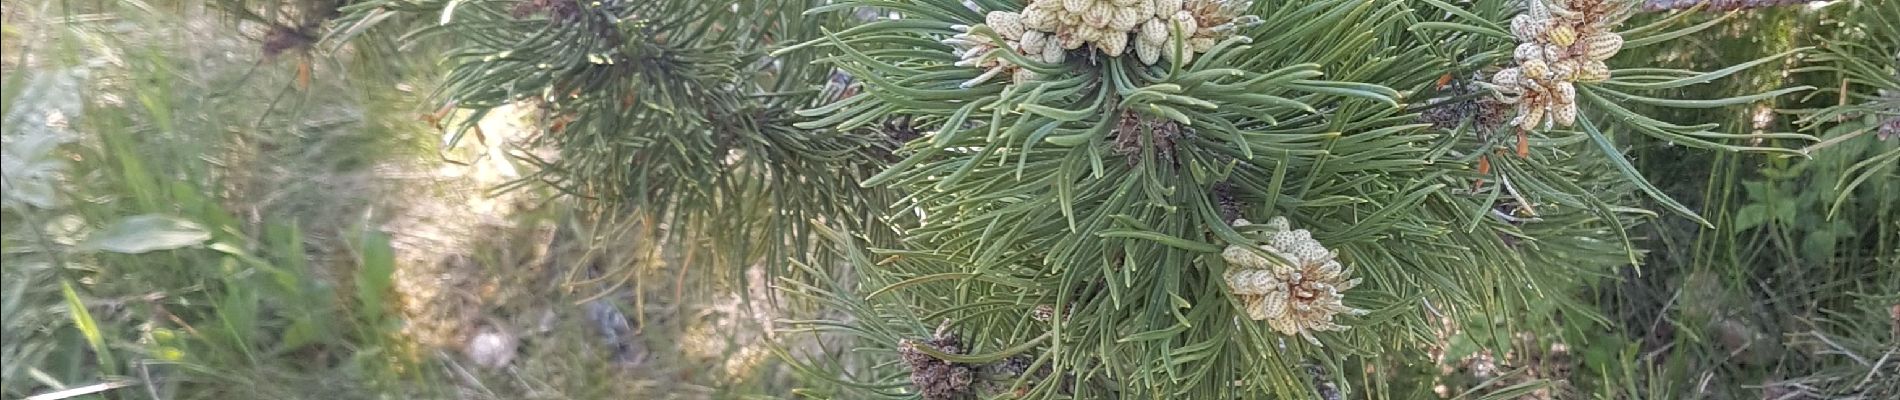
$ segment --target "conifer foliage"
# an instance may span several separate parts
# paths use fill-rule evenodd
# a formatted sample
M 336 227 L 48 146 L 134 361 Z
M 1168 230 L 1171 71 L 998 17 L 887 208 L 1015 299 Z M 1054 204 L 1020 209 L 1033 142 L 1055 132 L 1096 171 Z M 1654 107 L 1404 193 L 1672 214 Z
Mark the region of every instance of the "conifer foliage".
M 526 147 L 553 150 L 551 155 L 528 152 L 514 154 L 535 167 L 529 180 L 547 184 L 612 214 L 629 210 L 666 234 L 711 239 L 700 242 L 681 240 L 687 248 L 714 251 L 698 259 L 727 271 L 803 253 L 811 219 L 864 228 L 891 202 L 857 185 L 889 151 L 887 142 L 862 132 L 804 129 L 799 111 L 839 94 L 821 87 L 833 75 L 807 52 L 766 56 L 767 49 L 817 37 L 821 27 L 841 25 L 850 15 L 804 16 L 801 11 L 826 3 L 819 0 L 721 1 L 567 0 L 373 0 L 348 5 L 337 36 L 345 40 L 404 17 L 427 16 L 427 20 L 388 28 L 404 29 L 403 44 L 446 43 L 448 74 L 438 95 L 443 107 L 432 118 L 445 122 L 453 140 L 485 138 L 476 122 L 505 105 L 533 109 L 537 132 Z
M 898 250 L 844 250 L 856 288 L 826 283 L 792 284 L 790 289 L 852 312 L 849 321 L 812 321 L 802 329 L 848 333 L 911 360 L 917 351 L 963 365 L 1033 360 L 1021 375 L 980 377 L 1007 382 L 980 396 L 1008 393 L 1024 398 L 1201 398 L 1306 397 L 1345 378 L 1307 373 L 1391 354 L 1418 354 L 1429 308 L 1464 318 L 1480 312 L 1557 306 L 1534 321 L 1501 321 L 1521 329 L 1556 331 L 1555 320 L 1590 321 L 1595 312 L 1555 296 L 1636 257 L 1625 232 L 1645 214 L 1629 194 L 1640 191 L 1690 219 L 1696 214 L 1651 187 L 1617 150 L 1614 136 L 1635 131 L 1709 149 L 1788 152 L 1779 148 L 1738 146 L 1710 125 L 1677 125 L 1636 114 L 1615 102 L 1698 108 L 1739 104 L 1807 89 L 1793 88 L 1708 101 L 1644 95 L 1720 78 L 1773 58 L 1712 72 L 1658 69 L 1612 59 L 1620 48 L 1653 45 L 1709 26 L 1679 26 L 1677 15 L 1647 18 L 1636 28 L 1620 26 L 1636 3 L 1590 0 L 1468 3 L 1329 0 L 1305 1 L 979 1 L 848 1 L 833 8 L 879 7 L 896 16 L 859 25 L 804 45 L 826 49 L 835 65 L 865 82 L 865 94 L 817 109 L 844 132 L 892 117 L 923 124 L 927 133 L 905 147 L 907 157 L 863 183 L 906 191 L 921 217 Z M 841 396 L 906 395 L 903 377 L 826 369 L 834 361 L 811 356 L 807 368 L 836 381 Z M 1124 50 L 1163 29 L 1159 58 Z M 1174 7 L 1192 11 L 1159 24 L 1121 22 Z M 919 345 L 947 331 L 960 339 L 955 349 Z M 1236 218 L 1274 221 L 1264 226 L 1232 225 Z M 1513 19 L 1532 19 L 1540 29 L 1509 27 Z
M 783 347 L 779 353 L 817 383 L 811 393 L 847 398 L 1247 398 L 1353 394 L 1383 359 L 1420 359 L 1440 319 L 1489 322 L 1538 333 L 1602 319 L 1565 294 L 1638 258 L 1629 227 L 1659 214 L 1643 209 L 1645 199 L 1688 219 L 1701 218 L 1648 183 L 1618 148 L 1618 136 L 1641 134 L 1704 150 L 1799 153 L 1743 140 L 1808 141 L 1804 133 L 1726 134 L 1712 124 L 1682 125 L 1642 115 L 1625 104 L 1672 108 L 1722 108 L 1812 89 L 1795 87 L 1718 99 L 1678 99 L 1668 92 L 1783 59 L 1786 53 L 1708 72 L 1658 68 L 1614 56 L 1624 49 L 1656 45 L 1721 23 L 1684 24 L 1691 11 L 1636 15 L 1638 0 L 949 0 L 734 1 L 376 0 L 346 6 L 345 33 L 397 13 L 440 16 L 436 24 L 413 30 L 409 39 L 453 38 L 443 102 L 478 115 L 506 104 L 533 105 L 543 116 L 539 144 L 558 150 L 558 157 L 537 160 L 543 180 L 580 197 L 676 221 L 673 232 L 707 232 L 752 253 L 734 258 L 785 266 L 784 293 L 826 311 L 792 322 L 789 334 L 844 335 L 859 350 L 835 353 Z

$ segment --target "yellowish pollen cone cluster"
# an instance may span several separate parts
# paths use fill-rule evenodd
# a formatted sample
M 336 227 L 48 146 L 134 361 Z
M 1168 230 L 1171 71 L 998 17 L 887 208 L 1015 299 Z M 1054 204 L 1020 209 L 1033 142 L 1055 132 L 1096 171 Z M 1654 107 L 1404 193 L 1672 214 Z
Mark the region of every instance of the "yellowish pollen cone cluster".
M 1289 336 L 1297 335 L 1316 345 L 1320 343 L 1311 334 L 1315 331 L 1340 331 L 1349 328 L 1332 321 L 1337 314 L 1363 315 L 1366 311 L 1346 306 L 1343 302 L 1343 292 L 1360 284 L 1337 259 L 1337 254 L 1312 238 L 1310 233 L 1305 229 L 1290 230 L 1288 222 L 1284 217 L 1275 217 L 1265 225 L 1269 230 L 1266 243 L 1257 246 L 1229 245 L 1221 255 L 1229 265 L 1223 277 L 1231 293 L 1239 298 L 1248 317 L 1253 320 L 1266 321 L 1273 330 Z M 1235 227 L 1250 225 L 1247 220 L 1236 220 Z
M 995 31 L 1006 43 L 996 43 L 986 35 L 971 34 L 972 27 L 958 27 L 965 32 L 945 41 L 960 47 L 960 65 L 982 68 L 986 72 L 963 85 L 969 87 L 1008 73 L 1018 83 L 1036 78 L 1035 74 L 994 53 L 998 51 L 1012 51 L 1028 59 L 1054 64 L 1065 62 L 1068 51 L 1090 46 L 1108 57 L 1119 57 L 1132 51 L 1143 64 L 1154 64 L 1165 58 L 1174 60 L 1173 43 L 1181 43 L 1179 64 L 1191 61 L 1194 55 L 1208 51 L 1221 39 L 1240 28 L 1260 23 L 1258 17 L 1241 15 L 1253 4 L 1250 0 L 1032 0 L 1022 12 L 992 11 L 985 16 L 984 25 Z
M 1604 62 L 1622 49 L 1624 39 L 1613 30 L 1627 16 L 1634 2 L 1623 0 L 1572 0 L 1547 5 L 1544 0 L 1527 0 L 1527 11 L 1511 19 L 1511 32 L 1521 43 L 1512 51 L 1516 66 L 1498 71 L 1490 80 L 1506 102 L 1515 104 L 1516 116 L 1510 124 L 1525 130 L 1548 129 L 1554 125 L 1572 126 L 1578 115 L 1575 84 L 1601 82 L 1610 79 L 1610 70 Z

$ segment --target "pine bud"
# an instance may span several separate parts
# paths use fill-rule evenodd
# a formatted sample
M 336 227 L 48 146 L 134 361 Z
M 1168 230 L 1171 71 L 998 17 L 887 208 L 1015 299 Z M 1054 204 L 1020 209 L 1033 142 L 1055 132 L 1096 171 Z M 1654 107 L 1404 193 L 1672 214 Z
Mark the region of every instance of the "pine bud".
M 1230 264 L 1230 275 L 1234 270 L 1245 269 L 1265 269 L 1270 264 L 1270 260 L 1245 246 L 1237 245 L 1230 245 L 1223 250 L 1222 256 L 1223 260 Z
M 1134 44 L 1138 58 L 1143 64 L 1150 65 L 1157 63 L 1160 59 L 1162 49 L 1162 45 L 1158 43 L 1154 43 L 1142 40 L 1137 40 Z
M 1267 270 L 1259 269 L 1235 269 L 1231 268 L 1223 275 L 1230 289 L 1236 295 L 1265 295 L 1285 291 L 1285 285 Z
M 1197 37 L 1189 39 L 1187 44 L 1190 50 L 1197 53 L 1204 53 L 1210 51 L 1216 43 L 1215 39 L 1211 37 Z
M 1542 36 L 1544 28 L 1546 25 L 1544 21 L 1540 21 L 1535 19 L 1529 15 L 1521 14 L 1514 17 L 1511 21 L 1511 30 L 1514 36 L 1521 42 L 1533 42 Z
M 1076 28 L 1077 35 L 1083 42 L 1092 42 L 1100 40 L 1103 35 L 1103 30 L 1087 25 Z
M 1547 5 L 1543 3 L 1543 0 L 1526 0 L 1526 10 L 1524 15 L 1529 16 L 1533 20 L 1548 24 L 1552 17 Z
M 1603 61 L 1599 60 L 1591 60 L 1583 63 L 1578 69 L 1575 79 L 1578 82 L 1593 83 L 1608 80 L 1611 76 L 1611 71 Z
M 1162 19 L 1156 18 L 1152 18 L 1144 22 L 1140 30 L 1140 37 L 1137 41 L 1159 46 L 1165 43 L 1169 36 L 1169 31 L 1167 25 Z
M 1321 262 L 1319 267 L 1313 270 L 1308 278 L 1326 281 L 1331 281 L 1343 277 L 1345 272 L 1344 266 L 1336 260 L 1337 254 L 1329 251 L 1329 255 L 1324 262 Z
M 1557 104 L 1567 104 L 1574 105 L 1576 100 L 1576 90 L 1573 83 L 1566 81 L 1560 81 L 1555 84 L 1551 91 L 1554 99 Z
M 1288 222 L 1282 217 L 1276 217 L 1265 225 L 1270 231 L 1267 243 L 1259 248 L 1284 258 L 1287 262 L 1269 261 L 1268 268 L 1246 268 L 1264 258 L 1240 244 L 1231 245 L 1223 254 L 1223 258 L 1245 258 L 1241 263 L 1230 263 L 1222 278 L 1241 305 L 1242 310 L 1250 320 L 1264 321 L 1277 332 L 1287 335 L 1298 335 L 1313 343 L 1318 343 L 1311 333 L 1315 331 L 1342 330 L 1347 328 L 1332 321 L 1336 314 L 1360 315 L 1365 312 L 1344 305 L 1342 292 L 1357 285 L 1359 280 L 1350 278 L 1343 265 L 1336 261 L 1337 254 L 1311 238 L 1310 233 L 1304 230 L 1288 230 Z M 1248 225 L 1245 220 L 1235 220 L 1236 227 Z
M 1565 59 L 1570 57 L 1570 53 L 1569 48 L 1552 44 L 1543 44 L 1542 47 L 1544 50 L 1544 59 L 1548 62 L 1553 62 L 1559 60 Z
M 1559 125 L 1567 127 L 1573 125 L 1578 115 L 1578 109 L 1576 103 L 1563 103 L 1551 105 L 1554 109 L 1552 112 L 1552 119 Z
M 1513 58 L 1520 63 L 1530 60 L 1545 58 L 1545 52 L 1542 46 L 1536 43 L 1527 42 L 1519 45 L 1515 50 L 1513 54 Z
M 1291 250 L 1301 246 L 1305 243 L 1313 240 L 1311 239 L 1310 232 L 1303 230 L 1290 230 L 1278 231 L 1268 236 L 1268 245 L 1276 249 Z
M 1300 326 L 1293 312 L 1284 312 L 1273 316 L 1268 319 L 1269 327 L 1279 332 L 1296 332 L 1300 330 Z M 1263 307 L 1261 313 L 1265 312 Z
M 1024 32 L 1021 40 L 1019 49 L 1027 55 L 1038 55 L 1044 48 L 1044 43 L 1047 38 L 1047 34 L 1039 30 L 1028 30 Z
M 1087 9 L 1083 16 L 1083 23 L 1091 27 L 1102 29 L 1107 28 L 1110 20 L 1112 20 L 1115 9 L 1112 5 L 1105 1 L 1097 1 Z
M 1181 49 L 1179 60 L 1170 60 L 1180 65 L 1185 66 L 1192 62 L 1193 58 L 1195 57 L 1195 53 L 1188 49 Z M 1173 50 L 1170 44 L 1163 47 L 1163 53 L 1164 57 L 1172 57 Z
M 1524 77 L 1534 80 L 1542 80 L 1548 77 L 1550 70 L 1548 65 L 1542 59 L 1533 59 L 1520 63 L 1519 69 Z
M 1021 16 L 1015 12 L 1001 11 L 992 11 L 986 15 L 985 23 L 993 29 L 1001 36 L 1006 39 L 1014 39 L 1022 37 L 1025 30 L 1024 26 L 1021 22 Z
M 1055 64 L 1065 63 L 1066 51 L 1061 41 L 1057 40 L 1044 40 L 1044 47 L 1041 53 L 1044 63 Z
M 1178 11 L 1183 9 L 1183 0 L 1153 0 L 1155 17 L 1164 19 L 1171 18 Z
M 1585 55 L 1589 60 L 1598 61 L 1604 61 L 1612 57 L 1619 52 L 1624 43 L 1623 38 L 1618 34 L 1611 32 L 1599 32 L 1588 37 L 1585 41 Z
M 1492 84 L 1499 86 L 1502 89 L 1507 89 L 1513 92 L 1522 90 L 1523 78 L 1520 68 L 1506 68 L 1497 72 L 1492 79 Z
M 1116 8 L 1112 19 L 1109 24 L 1109 28 L 1114 31 L 1128 32 L 1139 26 L 1148 17 L 1140 7 L 1124 7 Z
M 1550 74 L 1552 80 L 1565 81 L 1573 80 L 1577 71 L 1580 67 L 1580 62 L 1575 59 L 1566 59 L 1548 64 L 1550 67 Z
M 1095 2 L 1091 0 L 1061 0 L 1063 10 L 1071 14 L 1080 14 L 1085 13 L 1090 6 Z
M 1545 107 L 1539 106 L 1534 106 L 1527 102 L 1518 104 L 1518 109 L 1519 115 L 1513 119 L 1511 125 L 1527 130 L 1535 130 L 1542 121 L 1545 113 Z
M 1267 223 L 1263 224 L 1268 230 L 1276 232 L 1283 231 L 1287 231 L 1291 229 L 1290 222 L 1289 220 L 1283 217 L 1277 217 L 1269 220 Z
M 1064 25 L 1063 29 L 1059 29 L 1056 34 L 1057 38 L 1055 42 L 1059 44 L 1062 49 L 1069 50 L 1080 48 L 1087 41 L 1080 35 L 1079 28 L 1071 28 Z
M 1523 89 L 1524 97 L 1516 100 L 1517 116 L 1509 123 L 1525 130 L 1546 129 L 1554 125 L 1570 126 L 1578 116 L 1575 82 L 1600 82 L 1610 78 L 1611 72 L 1603 61 L 1615 55 L 1624 44 L 1622 37 L 1614 33 L 1615 25 L 1625 19 L 1629 4 L 1602 0 L 1555 0 L 1556 5 L 1547 4 L 1545 0 L 1525 0 L 1526 12 L 1511 18 L 1511 32 L 1521 42 L 1512 52 L 1517 65 L 1514 73 L 1501 72 L 1492 79 L 1501 94 Z
M 1020 84 L 1032 81 L 1038 78 L 1035 72 L 1025 68 L 1016 68 L 1012 75 L 1012 82 L 1016 84 Z
M 1021 15 L 1021 19 L 1026 28 L 1039 31 L 1053 31 L 1058 21 L 1055 14 L 1042 8 L 1032 6 L 1024 10 Z
M 1547 95 L 1549 92 L 1549 88 L 1546 84 L 1552 81 L 1548 79 L 1542 80 L 1536 80 L 1525 78 L 1523 81 L 1523 88 L 1527 90 L 1528 93 L 1540 96 Z
M 1192 13 L 1182 9 L 1174 14 L 1174 21 L 1180 28 L 1180 35 L 1184 38 L 1194 36 L 1198 27 L 1198 22 L 1192 14 Z
M 1128 34 L 1121 32 L 1107 32 L 1101 39 L 1096 42 L 1098 47 L 1102 50 L 1104 54 L 1110 57 L 1117 57 L 1121 55 L 1127 47 L 1128 41 Z
M 1256 320 L 1267 319 L 1288 314 L 1288 308 L 1289 298 L 1285 296 L 1264 295 L 1259 297 L 1256 301 L 1249 302 L 1249 308 L 1248 313 L 1250 317 Z
M 1577 39 L 1577 32 L 1568 24 L 1555 24 L 1545 31 L 1545 39 L 1550 43 L 1560 46 L 1567 47 L 1574 44 Z

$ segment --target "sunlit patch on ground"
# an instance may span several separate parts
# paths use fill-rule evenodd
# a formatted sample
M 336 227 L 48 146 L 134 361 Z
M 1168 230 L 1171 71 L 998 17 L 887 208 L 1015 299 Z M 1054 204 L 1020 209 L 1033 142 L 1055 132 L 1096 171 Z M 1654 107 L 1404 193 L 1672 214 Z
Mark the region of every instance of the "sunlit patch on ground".
M 404 333 L 422 345 L 433 348 L 457 348 L 476 336 L 474 328 L 483 318 L 481 307 L 514 282 L 498 282 L 472 256 L 488 233 L 507 228 L 514 222 L 509 217 L 533 198 L 529 191 L 494 192 L 489 189 L 521 177 L 504 152 L 531 134 L 523 121 L 525 113 L 512 106 L 492 112 L 480 122 L 484 137 L 466 136 L 441 152 L 447 163 L 434 160 L 391 160 L 376 168 L 378 176 L 395 187 L 390 219 L 380 229 L 391 233 L 400 266 L 396 274 L 396 288 L 402 299 L 401 308 L 407 318 Z
M 770 292 L 766 286 L 762 268 L 755 266 L 747 270 L 751 301 L 747 302 L 737 297 L 736 293 L 724 297 L 700 312 L 703 317 L 689 320 L 690 325 L 680 340 L 681 349 L 690 357 L 711 361 L 720 366 L 724 381 L 730 382 L 750 376 L 772 356 L 765 346 L 766 335 L 776 314 L 765 304 Z

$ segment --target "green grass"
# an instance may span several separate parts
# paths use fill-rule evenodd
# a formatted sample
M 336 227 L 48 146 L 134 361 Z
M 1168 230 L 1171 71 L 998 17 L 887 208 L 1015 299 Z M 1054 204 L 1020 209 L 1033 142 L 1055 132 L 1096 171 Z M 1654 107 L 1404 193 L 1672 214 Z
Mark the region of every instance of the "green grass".
M 680 296 L 682 286 L 731 288 L 730 284 L 681 281 L 690 263 L 644 239 L 655 235 L 648 224 L 594 221 L 533 187 L 518 192 L 521 211 L 496 221 L 458 224 L 443 233 L 466 247 L 408 251 L 444 259 L 420 260 L 402 255 L 406 224 L 426 223 L 399 218 L 435 206 L 435 219 L 485 218 L 456 214 L 461 201 L 484 197 L 486 189 L 425 176 L 448 163 L 471 159 L 468 149 L 440 149 L 438 132 L 427 120 L 432 60 L 388 58 L 402 53 L 361 49 L 332 56 L 287 55 L 263 62 L 240 28 L 193 1 L 149 9 L 138 3 L 50 3 L 19 7 L 7 7 L 4 103 L 8 183 L 0 303 L 5 323 L 0 398 L 21 398 L 73 389 L 102 388 L 85 398 L 223 399 L 228 398 L 596 398 L 631 395 L 740 397 L 785 391 L 789 381 L 758 345 L 763 330 L 727 290 Z M 501 369 L 478 366 L 460 354 L 461 336 L 426 343 L 409 328 L 419 323 L 439 323 L 458 336 L 477 326 L 504 326 L 525 341 L 515 363 Z M 397 281 L 405 271 L 458 276 L 422 314 L 409 307 L 418 299 Z M 622 338 L 645 357 L 617 360 L 593 313 L 620 314 L 628 323 Z M 640 265 L 635 276 L 572 276 L 599 264 Z M 297 70 L 305 61 L 314 69 L 306 87 Z M 551 244 L 549 233 L 559 229 L 573 237 Z
M 1836 185 L 1854 164 L 1899 147 L 1900 143 L 1865 136 L 1841 142 L 1804 158 L 1691 152 L 1652 141 L 1637 144 L 1635 155 L 1644 171 L 1679 171 L 1658 183 L 1679 199 L 1693 199 L 1716 226 L 1706 229 L 1675 221 L 1657 224 L 1646 234 L 1654 251 L 1640 271 L 1633 270 L 1601 297 L 1601 307 L 1620 318 L 1622 334 L 1640 346 L 1643 355 L 1633 383 L 1649 389 L 1624 391 L 1628 398 L 1839 398 L 1897 396 L 1891 388 L 1883 393 L 1851 383 L 1876 374 L 1875 381 L 1892 381 L 1896 370 L 1870 375 L 1872 363 L 1900 343 L 1886 328 L 1896 322 L 1884 310 L 1900 301 L 1892 294 L 1900 291 L 1900 178 L 1891 170 L 1850 191 Z M 1681 48 L 1649 50 L 1668 67 L 1704 69 L 1805 46 L 1824 46 L 1841 21 L 1863 14 L 1844 2 L 1815 13 L 1792 7 L 1754 12 L 1740 18 L 1735 29 L 1716 30 L 1686 37 Z M 1804 128 L 1790 114 L 1760 112 L 1833 106 L 1837 99 L 1827 96 L 1785 97 L 1742 107 L 1728 107 L 1686 120 L 1721 122 L 1736 134 L 1812 129 L 1825 140 L 1845 139 L 1834 122 Z M 1690 96 L 1796 85 L 1840 88 L 1840 76 L 1813 71 L 1789 73 L 1790 69 L 1815 65 L 1810 62 L 1756 71 L 1727 83 L 1688 88 Z M 1669 57 L 1671 51 L 1693 56 Z
M 8 47 L 8 86 L 28 88 L 5 93 L 9 157 L 21 140 L 55 141 L 62 144 L 30 149 L 50 173 L 36 182 L 49 186 L 43 199 L 7 202 L 5 244 L 6 323 L 4 396 L 14 398 L 105 383 L 131 383 L 102 393 L 111 398 L 361 398 L 421 377 L 393 329 L 398 324 L 384 286 L 361 283 L 387 282 L 395 265 L 386 257 L 345 257 L 341 255 L 389 253 L 389 246 L 359 215 L 370 199 L 319 185 L 329 178 L 359 172 L 379 158 L 398 156 L 417 141 L 377 131 L 378 111 L 369 87 L 324 84 L 285 97 L 293 83 L 282 64 L 246 64 L 241 57 L 202 57 L 245 50 L 244 43 L 206 31 L 219 25 L 121 4 L 70 4 L 84 11 L 45 5 L 9 16 L 7 33 L 29 44 Z M 336 276 L 348 274 L 357 285 L 336 285 Z M 104 16 L 61 21 L 65 15 Z M 9 168 L 9 184 L 22 178 Z

